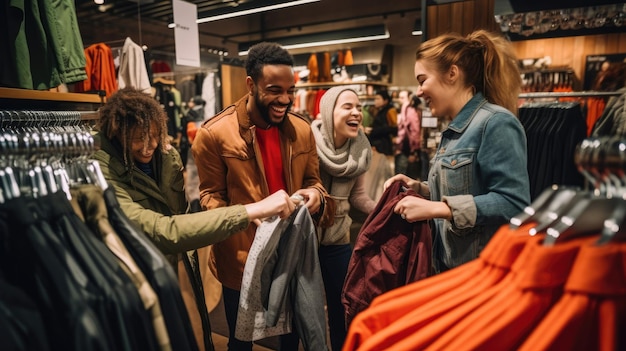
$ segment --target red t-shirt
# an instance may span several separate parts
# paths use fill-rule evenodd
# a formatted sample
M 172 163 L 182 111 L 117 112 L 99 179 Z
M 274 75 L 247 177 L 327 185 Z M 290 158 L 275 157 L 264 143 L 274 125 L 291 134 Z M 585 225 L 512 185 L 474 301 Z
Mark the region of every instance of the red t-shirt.
M 284 177 L 282 158 L 282 153 L 280 147 L 280 139 L 279 128 L 272 126 L 271 128 L 267 129 L 256 128 L 256 135 L 261 154 L 263 161 L 266 178 L 270 194 L 271 194 L 281 189 L 287 190 L 286 183 Z

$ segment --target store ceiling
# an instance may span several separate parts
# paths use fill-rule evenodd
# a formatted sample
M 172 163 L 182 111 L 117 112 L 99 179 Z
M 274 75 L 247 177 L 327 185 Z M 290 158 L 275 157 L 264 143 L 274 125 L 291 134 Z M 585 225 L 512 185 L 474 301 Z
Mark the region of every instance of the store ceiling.
M 395 0 L 391 1 L 371 0 L 320 0 L 322 1 L 267 12 L 211 22 L 198 25 L 200 44 L 201 48 L 214 48 L 228 50 L 231 55 L 235 57 L 239 43 L 266 40 L 283 37 L 359 27 L 384 23 L 390 34 L 390 39 L 377 41 L 378 44 L 403 45 L 418 43 L 421 39 L 411 35 L 416 19 L 420 18 L 420 0 Z M 123 39 L 129 37 L 138 44 L 145 45 L 151 49 L 167 52 L 175 52 L 174 32 L 166 26 L 173 21 L 172 0 L 105 0 L 103 5 L 96 5 L 93 0 L 76 0 L 76 9 L 81 36 L 86 46 L 93 43 L 105 42 L 112 46 L 122 45 Z M 263 0 L 191 0 L 197 7 L 199 15 L 231 8 L 237 3 L 249 5 L 267 3 Z M 331 50 L 335 47 L 313 49 L 298 49 L 303 52 L 319 50 Z M 350 44 L 351 47 L 372 45 L 372 43 Z

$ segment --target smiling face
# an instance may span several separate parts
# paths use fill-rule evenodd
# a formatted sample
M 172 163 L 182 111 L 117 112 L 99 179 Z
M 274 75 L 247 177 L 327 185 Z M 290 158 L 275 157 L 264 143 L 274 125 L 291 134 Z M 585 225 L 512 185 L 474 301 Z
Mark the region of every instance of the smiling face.
M 450 84 L 446 84 L 443 79 L 444 77 L 438 72 L 425 63 L 425 61 L 416 61 L 414 69 L 418 85 L 417 96 L 423 98 L 428 106 L 431 110 L 433 116 L 444 117 L 454 117 L 453 107 L 451 102 L 456 100 L 455 95 L 456 90 Z
M 357 95 L 353 91 L 347 90 L 338 95 L 333 111 L 334 143 L 336 148 L 343 146 L 348 139 L 356 138 L 363 118 L 362 111 L 362 106 Z
M 131 131 L 131 155 L 136 162 L 143 163 L 149 163 L 153 157 L 155 151 L 158 147 L 158 143 L 160 135 L 157 127 L 152 123 L 148 135 L 144 134 L 144 129 L 140 126 L 135 126 Z
M 283 121 L 293 103 L 295 90 L 295 81 L 292 67 L 285 65 L 264 65 L 263 72 L 256 85 L 249 76 L 247 81 L 249 88 L 253 96 L 255 106 L 258 112 L 260 118 L 265 125 L 253 117 L 254 122 L 261 127 L 266 127 L 266 125 L 280 125 Z

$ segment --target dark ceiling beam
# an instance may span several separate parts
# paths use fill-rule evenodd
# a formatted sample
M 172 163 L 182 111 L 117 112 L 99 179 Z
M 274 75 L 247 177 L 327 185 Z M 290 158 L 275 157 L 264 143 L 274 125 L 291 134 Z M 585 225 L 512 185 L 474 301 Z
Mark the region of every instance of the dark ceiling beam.
M 306 22 L 295 26 L 291 26 L 277 27 L 265 30 L 263 24 L 261 24 L 261 29 L 259 30 L 232 34 L 227 36 L 222 36 L 227 40 L 236 43 L 241 42 L 230 39 L 245 36 L 260 35 L 263 37 L 267 32 L 284 31 L 289 31 L 289 30 L 313 26 L 323 25 L 346 21 L 351 21 L 379 17 L 385 18 L 392 15 L 399 15 L 404 16 L 409 13 L 416 12 L 421 14 L 419 7 L 418 9 L 408 9 L 382 13 L 357 16 L 348 16 L 340 18 L 335 18 L 331 20 L 325 21 Z M 198 26 L 201 28 L 202 24 Z M 304 20 L 307 17 L 303 17 Z

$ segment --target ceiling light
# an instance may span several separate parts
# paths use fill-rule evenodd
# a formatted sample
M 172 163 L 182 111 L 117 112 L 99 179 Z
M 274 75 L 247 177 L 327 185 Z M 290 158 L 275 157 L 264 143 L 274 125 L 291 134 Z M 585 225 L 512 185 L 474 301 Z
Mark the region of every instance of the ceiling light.
M 319 0 L 305 0 L 287 1 L 283 0 L 281 1 L 277 1 L 265 2 L 268 4 L 259 6 L 253 2 L 240 4 L 236 7 L 229 9 L 217 11 L 211 11 L 211 15 L 196 19 L 197 24 L 221 20 L 224 19 L 252 14 L 274 10 L 289 7 L 321 1 Z M 168 28 L 174 28 L 175 24 L 172 23 L 168 24 Z
M 415 36 L 424 34 L 423 33 L 421 27 L 421 21 L 420 19 L 416 19 L 413 30 L 411 34 Z
M 94 0 L 94 2 L 95 4 L 100 5 L 104 4 L 104 0 Z
M 324 32 L 281 38 L 274 38 L 268 41 L 276 42 L 286 49 L 293 49 L 350 43 L 386 39 L 391 37 L 384 24 L 350 29 Z M 253 42 L 239 43 L 239 56 L 247 55 L 248 49 L 259 41 Z

